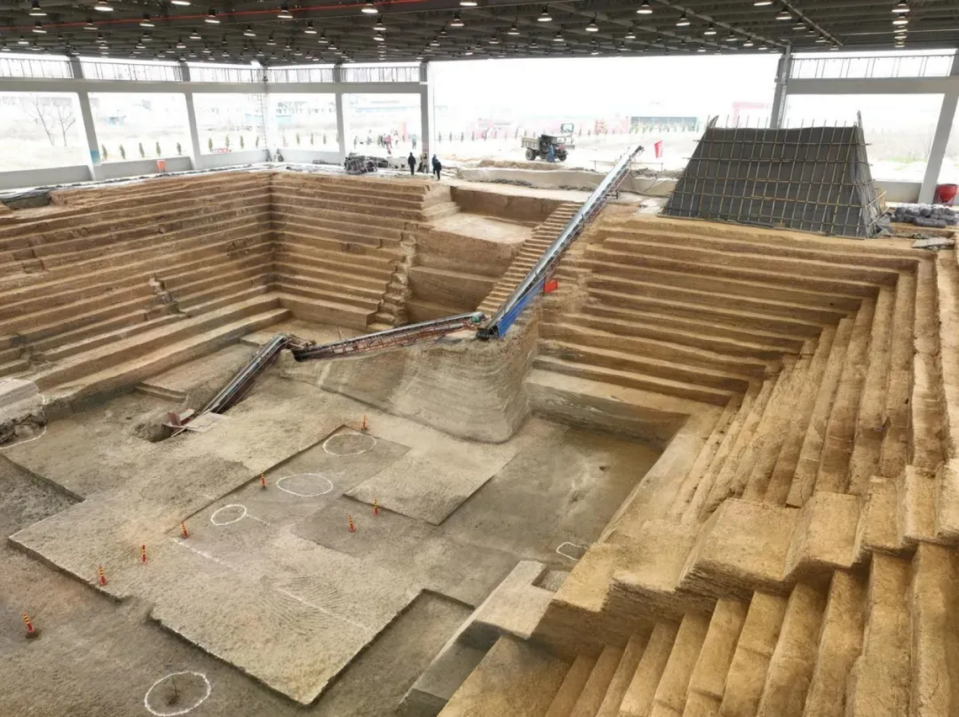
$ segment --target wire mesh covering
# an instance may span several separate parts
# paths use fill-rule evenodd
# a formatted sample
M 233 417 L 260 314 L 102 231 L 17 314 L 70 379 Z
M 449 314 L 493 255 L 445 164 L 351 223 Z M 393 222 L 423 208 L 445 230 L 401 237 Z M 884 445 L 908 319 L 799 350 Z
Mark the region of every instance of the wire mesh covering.
M 878 234 L 877 222 L 882 213 L 867 158 L 862 127 L 855 125 L 790 129 L 724 128 L 711 127 L 706 130 L 663 212 L 667 216 L 690 217 L 861 238 L 873 237 Z

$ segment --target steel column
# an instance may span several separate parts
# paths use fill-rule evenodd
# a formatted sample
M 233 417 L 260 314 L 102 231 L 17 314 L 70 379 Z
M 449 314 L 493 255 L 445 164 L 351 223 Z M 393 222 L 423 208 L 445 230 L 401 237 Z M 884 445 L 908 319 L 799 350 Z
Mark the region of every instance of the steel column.
M 776 85 L 770 122 L 770 128 L 775 129 L 780 129 L 785 116 L 786 103 L 788 94 L 788 82 L 791 75 L 793 58 L 792 59 L 791 48 L 787 46 L 786 50 L 780 58 L 777 70 L 776 81 Z
M 944 95 L 940 117 L 931 147 L 930 154 L 920 192 L 919 203 L 933 203 L 935 196 L 935 192 L 944 159 L 945 153 L 956 116 L 957 105 L 959 105 L 959 86 L 947 91 Z M 951 73 L 951 77 L 959 77 L 959 52 L 954 59 Z

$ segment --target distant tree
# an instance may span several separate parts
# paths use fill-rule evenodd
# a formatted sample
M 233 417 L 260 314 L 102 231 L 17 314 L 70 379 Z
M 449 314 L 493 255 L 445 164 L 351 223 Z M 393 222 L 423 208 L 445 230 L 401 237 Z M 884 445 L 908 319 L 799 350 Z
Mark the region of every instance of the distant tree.
M 471 141 L 475 141 L 475 131 L 471 131 Z
M 182 149 L 181 145 L 178 141 L 176 144 L 176 151 L 178 156 L 182 156 Z
M 244 136 L 240 134 L 240 148 L 241 150 L 245 149 L 245 143 Z
M 108 153 L 107 149 L 105 145 L 101 145 L 101 161 L 105 162 L 106 161 L 108 160 Z
M 139 153 L 142 159 L 145 159 L 145 150 L 143 146 L 142 142 L 138 142 L 138 145 Z
M 324 146 L 326 145 L 328 140 L 327 138 L 327 134 L 325 132 L 322 137 L 322 141 Z
M 461 136 L 460 141 L 463 142 L 465 141 L 465 132 L 461 132 Z
M 212 153 L 214 147 L 212 137 L 208 138 L 208 151 Z
M 121 144 L 119 147 L 120 155 L 121 153 L 121 157 L 124 161 L 126 158 L 126 152 L 125 147 Z
M 226 135 L 225 140 L 225 147 L 229 152 L 230 146 L 230 137 Z
M 160 145 L 159 141 L 156 141 L 155 148 L 156 153 L 157 157 L 161 157 L 162 155 L 161 145 Z
M 313 146 L 314 144 L 314 134 L 312 131 L 310 134 L 310 145 Z
M 257 136 L 255 142 L 255 148 L 259 148 L 260 144 L 260 138 L 261 137 Z
M 301 137 L 298 131 L 295 136 L 297 146 L 299 146 L 301 143 Z
M 64 147 L 68 145 L 68 132 L 75 123 L 75 119 L 72 99 L 60 97 L 47 97 L 31 93 L 21 99 L 21 107 L 26 115 L 40 124 L 51 144 L 55 147 L 57 132 L 62 139 Z

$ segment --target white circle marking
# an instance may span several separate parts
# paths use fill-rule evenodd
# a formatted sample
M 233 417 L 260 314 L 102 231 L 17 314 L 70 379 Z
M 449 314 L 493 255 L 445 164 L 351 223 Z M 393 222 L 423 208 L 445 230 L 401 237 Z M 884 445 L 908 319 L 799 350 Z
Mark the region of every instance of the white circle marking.
M 358 455 L 366 452 L 372 449 L 376 443 L 376 438 L 371 435 L 355 432 L 349 433 L 337 433 L 325 440 L 322 445 L 323 449 L 327 454 L 339 457 Z M 353 436 L 361 436 L 367 438 L 371 441 L 368 446 L 359 450 L 350 452 L 339 453 L 327 446 L 335 439 Z
M 331 481 L 322 475 L 317 473 L 302 473 L 285 476 L 277 480 L 275 484 L 280 490 L 299 497 L 318 497 L 330 493 L 333 489 L 333 485 Z M 310 476 L 318 478 L 329 485 L 326 489 L 316 493 L 303 493 L 286 488 L 282 485 L 283 481 L 303 476 Z
M 174 717 L 178 715 L 183 715 L 188 713 L 204 702 L 211 695 L 211 686 L 206 676 L 202 673 L 190 671 L 184 671 L 169 674 L 157 680 L 148 690 L 144 698 L 144 706 L 151 714 L 157 717 Z M 204 694 L 192 705 L 185 708 L 173 711 L 157 711 L 150 706 L 149 699 L 152 692 L 157 687 L 164 681 L 180 675 L 192 675 L 198 677 L 203 681 L 205 689 Z
M 248 515 L 246 507 L 240 504 L 229 504 L 218 509 L 211 515 L 210 519 L 211 523 L 217 526 L 223 526 L 238 522 Z M 239 516 L 231 520 L 220 522 L 216 521 L 216 516 L 222 511 L 231 509 L 232 508 L 240 508 L 242 512 Z

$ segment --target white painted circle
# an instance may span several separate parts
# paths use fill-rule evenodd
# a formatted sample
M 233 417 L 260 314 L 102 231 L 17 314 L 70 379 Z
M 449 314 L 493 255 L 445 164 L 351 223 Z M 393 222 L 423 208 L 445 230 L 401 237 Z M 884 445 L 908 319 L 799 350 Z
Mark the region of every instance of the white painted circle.
M 355 432 L 339 433 L 335 434 L 324 441 L 322 447 L 327 454 L 339 457 L 358 455 L 369 451 L 376 445 L 376 439 L 372 435 Z M 342 452 L 337 452 L 336 447 L 336 443 L 341 442 L 336 439 L 351 438 L 356 436 L 362 437 L 369 440 L 369 444 L 358 450 Z
M 211 523 L 217 526 L 223 526 L 238 522 L 248 515 L 246 507 L 240 504 L 229 504 L 218 509 L 211 515 L 210 519 Z M 238 517 L 224 521 L 219 522 L 215 519 L 221 512 L 236 508 L 238 508 L 242 511 Z
M 206 676 L 202 673 L 190 671 L 183 671 L 169 674 L 154 682 L 148 690 L 144 698 L 144 706 L 151 714 L 157 717 L 173 717 L 186 714 L 190 712 L 204 702 L 211 695 L 211 686 Z M 191 675 L 202 679 L 204 693 L 195 703 L 187 707 L 171 711 L 159 711 L 150 706 L 150 696 L 153 691 L 164 682 L 168 680 L 183 675 Z
M 333 485 L 331 481 L 321 474 L 315 473 L 302 473 L 282 477 L 275 482 L 276 486 L 281 490 L 289 494 L 301 497 L 318 497 L 330 493 L 333 489 Z M 318 492 L 304 493 L 283 486 L 284 481 L 302 477 L 308 477 L 314 479 L 318 479 Z

